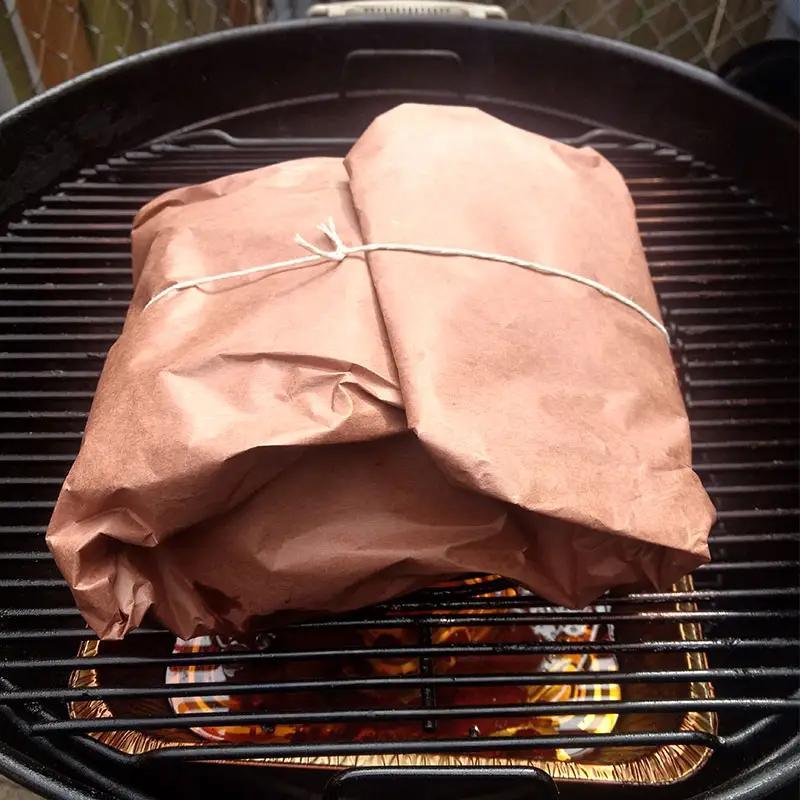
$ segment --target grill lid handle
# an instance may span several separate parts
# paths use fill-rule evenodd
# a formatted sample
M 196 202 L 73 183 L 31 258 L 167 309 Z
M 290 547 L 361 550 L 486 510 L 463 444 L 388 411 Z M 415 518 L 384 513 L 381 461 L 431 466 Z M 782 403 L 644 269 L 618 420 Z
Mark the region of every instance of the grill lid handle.
M 502 6 L 456 0 L 348 0 L 344 2 L 317 3 L 311 6 L 305 14 L 309 17 L 334 17 L 380 15 L 387 16 L 407 15 L 420 16 L 429 16 L 482 19 L 508 19 L 508 14 Z
M 484 767 L 441 768 L 431 767 L 412 768 L 396 767 L 354 768 L 337 774 L 326 785 L 322 800 L 402 800 L 412 797 L 416 800 L 522 800 L 558 800 L 558 791 L 551 777 L 543 771 L 535 768 L 506 768 Z

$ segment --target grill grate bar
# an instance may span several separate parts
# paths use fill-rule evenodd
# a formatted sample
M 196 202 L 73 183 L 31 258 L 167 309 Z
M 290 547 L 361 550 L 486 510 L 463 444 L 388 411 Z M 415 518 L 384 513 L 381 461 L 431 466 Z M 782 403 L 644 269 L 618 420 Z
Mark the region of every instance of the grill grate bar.
M 76 332 L 68 334 L 57 332 L 51 333 L 21 334 L 0 335 L 0 341 L 5 342 L 26 342 L 51 343 L 55 342 L 63 345 L 66 342 L 76 341 L 87 342 L 112 342 L 116 340 L 118 334 L 108 333 L 96 333 Z
M 0 486 L 56 486 L 60 487 L 64 479 L 57 477 L 40 477 L 26 477 L 0 478 Z M 12 558 L 20 558 L 26 555 L 23 553 L 0 553 L 0 560 Z M 4 434 L 0 434 L 0 439 L 5 438 Z
M 23 212 L 23 219 L 56 217 L 79 218 L 88 217 L 92 218 L 97 217 L 132 220 L 135 212 L 116 209 L 59 209 L 37 208 L 35 209 L 29 209 Z M 130 225 L 126 225 L 126 230 L 130 230 Z
M 739 256 L 721 256 L 701 258 L 666 259 L 648 258 L 648 263 L 652 272 L 657 276 L 660 270 L 685 270 L 689 268 L 717 269 L 726 268 L 751 267 L 756 270 L 760 267 L 767 266 L 771 267 L 782 266 L 789 268 L 796 264 L 793 255 L 744 254 Z
M 698 452 L 712 450 L 739 448 L 746 448 L 755 449 L 769 447 L 796 446 L 800 443 L 800 439 L 796 438 L 787 438 L 783 439 L 755 440 L 742 440 L 706 441 L 693 443 L 693 450 Z
M 52 555 L 47 551 L 37 551 L 15 552 L 0 552 L 0 562 L 5 561 L 41 561 L 52 560 Z M 8 613 L 8 618 L 13 618 L 16 614 L 16 610 L 12 609 Z M 4 632 L 0 630 L 0 638 L 2 638 Z M 5 612 L 2 617 L 6 618 Z M 59 479 L 52 479 L 57 482 Z M 85 628 L 83 631 L 85 635 Z
M 737 196 L 724 192 L 715 192 L 710 190 L 660 191 L 638 191 L 634 189 L 631 193 L 638 213 L 651 212 L 661 215 L 665 212 L 674 216 L 676 211 L 683 212 L 677 216 L 689 216 L 684 212 L 698 212 L 707 216 L 716 217 L 731 211 L 740 212 L 750 212 L 754 218 L 763 221 L 763 208 L 747 199 L 741 199 L 731 202 L 729 198 Z M 95 189 L 93 193 L 67 192 L 43 195 L 40 200 L 44 205 L 59 206 L 53 212 L 62 213 L 62 206 L 71 204 L 84 206 L 97 204 L 96 212 L 119 211 L 118 206 L 123 205 L 131 206 L 131 217 L 145 203 L 157 196 L 157 192 L 134 194 L 125 192 L 127 184 L 109 183 L 101 184 L 101 189 Z M 198 174 L 203 166 L 186 163 L 180 165 L 156 164 L 148 168 L 136 167 L 140 174 L 163 172 L 169 174 L 182 173 L 186 176 L 185 180 L 172 182 L 176 187 L 193 183 L 190 176 Z M 242 169 L 251 169 L 264 165 L 256 163 L 252 165 L 237 162 L 205 171 L 206 180 L 224 176 Z M 791 231 L 782 225 L 771 229 L 778 235 L 790 235 Z M 44 209 L 30 209 L 28 216 L 40 213 Z M 110 189 L 107 193 L 101 190 Z
M 33 222 L 26 220 L 19 223 L 10 223 L 7 227 L 8 231 L 17 233 L 17 237 L 13 237 L 15 241 L 19 242 L 21 237 L 25 237 L 23 241 L 28 242 L 26 234 L 33 232 L 37 233 L 51 231 L 67 231 L 73 234 L 100 232 L 106 233 L 111 232 L 118 232 L 126 235 L 130 233 L 131 227 L 130 223 L 114 222 L 100 222 L 88 223 L 74 222 L 70 223 L 46 222 Z M 91 240 L 95 237 L 84 237 Z
M 67 181 L 58 184 L 58 189 L 63 192 L 113 188 L 117 190 L 145 190 L 155 196 L 163 192 L 181 188 L 188 184 L 177 182 L 135 182 L 127 181 L 123 184 L 111 181 L 89 180 Z M 671 187 L 687 187 L 699 189 L 706 187 L 718 187 L 727 186 L 727 179 L 717 176 L 692 176 L 688 177 L 672 176 L 654 178 L 630 177 L 625 182 L 630 186 L 642 186 L 646 187 L 667 184 Z M 213 165 L 219 162 L 211 161 Z
M 46 230 L 93 231 L 98 230 L 113 230 L 128 234 L 137 209 L 94 209 L 78 208 L 68 209 L 60 206 L 52 209 L 48 208 L 29 209 L 23 213 L 24 222 L 11 223 L 7 226 L 9 231 Z M 763 214 L 758 210 L 744 203 L 736 214 L 726 213 L 706 214 L 708 215 L 658 213 L 659 209 L 651 204 L 638 204 L 637 209 L 637 218 L 644 232 L 656 226 L 667 225 L 695 225 L 701 222 L 711 231 L 715 230 L 715 226 L 727 226 L 738 223 L 763 223 Z M 32 223 L 30 219 L 93 219 L 97 218 L 111 220 L 106 222 L 74 222 L 69 224 L 53 222 Z M 670 212 L 671 206 L 665 203 L 661 211 Z M 747 233 L 746 229 L 737 228 L 736 231 Z M 686 228 L 677 228 L 682 231 Z
M 656 214 L 660 216 L 666 213 L 668 214 L 679 211 L 683 214 L 708 214 L 712 215 L 716 212 L 728 213 L 732 211 L 757 211 L 757 207 L 747 200 L 732 203 L 722 200 L 696 201 L 683 201 L 675 203 L 636 203 L 636 210 L 638 214 Z
M 797 492 L 797 484 L 765 484 L 763 485 L 745 485 L 708 487 L 708 492 L 711 497 L 716 497 L 722 495 L 739 495 L 758 492 Z M 744 568 L 753 568 L 757 565 L 763 568 L 770 566 L 770 562 L 763 563 L 759 562 L 752 562 L 745 565 Z M 698 569 L 707 569 L 714 568 L 713 565 L 704 565 Z M 721 567 L 718 563 L 717 568 L 731 568 L 727 564 Z M 771 562 L 775 564 L 778 562 Z
M 337 744 L 249 745 L 186 747 L 155 750 L 132 757 L 133 761 L 237 759 L 299 757 L 319 755 L 331 756 L 346 755 L 439 753 L 443 752 L 518 751 L 546 748 L 589 748 L 659 746 L 670 744 L 697 744 L 713 748 L 725 743 L 723 737 L 697 732 L 668 732 L 626 734 L 558 735 L 518 738 L 499 738 L 477 737 L 469 739 L 446 739 Z
M 48 236 L 36 235 L 30 236 L 8 235 L 0 235 L 0 246 L 20 246 L 65 244 L 72 245 L 118 245 L 125 250 L 126 254 L 131 241 L 130 236 L 117 237 L 113 236 Z
M 764 462 L 732 462 L 702 463 L 695 465 L 694 470 L 700 474 L 711 472 L 749 470 L 753 469 L 762 470 L 767 470 L 791 468 L 797 467 L 800 463 L 796 460 L 775 460 Z
M 598 602 L 603 606 L 614 605 L 712 601 L 716 603 L 731 601 L 749 601 L 761 598 L 767 599 L 800 596 L 800 586 L 783 587 L 736 589 L 704 589 L 685 592 L 635 593 L 623 596 L 605 596 Z M 443 599 L 426 601 L 417 599 L 399 600 L 375 606 L 375 610 L 384 609 L 390 611 L 405 610 L 422 611 L 427 610 L 450 609 L 454 610 L 471 608 L 486 609 L 505 607 L 550 608 L 546 602 L 532 596 L 523 598 L 505 597 L 491 597 L 476 599 L 447 600 Z M 25 534 L 44 535 L 44 529 L 33 526 L 0 526 L 0 534 Z M 16 611 L 24 614 L 40 610 L 23 608 Z M 44 608 L 42 612 L 49 613 L 49 609 Z M 321 625 L 325 623 L 318 622 L 314 624 Z
M 554 625 L 577 623 L 594 624 L 631 622 L 644 623 L 736 621 L 753 620 L 776 620 L 796 618 L 800 615 L 800 610 L 782 609 L 743 611 L 654 612 L 635 614 L 612 614 L 577 612 L 569 614 L 484 614 L 411 618 L 391 617 L 368 620 L 356 619 L 339 619 L 324 623 L 315 623 L 288 625 L 285 630 L 305 629 L 318 630 L 337 628 L 394 628 L 408 626 L 424 626 L 439 627 L 454 626 L 465 627 L 493 625 L 508 626 L 521 624 Z M 58 638 L 85 640 L 94 638 L 86 627 L 68 628 L 0 630 L 0 641 L 44 640 Z M 164 628 L 139 628 L 128 635 L 133 636 L 155 635 L 162 636 L 168 633 Z M 49 553 L 30 554 L 29 560 L 48 560 Z M 11 612 L 3 618 L 13 618 L 17 615 Z
M 795 444 L 794 439 L 756 441 L 732 440 L 724 442 L 697 442 L 694 446 L 695 451 L 739 449 L 792 448 Z M 38 440 L 65 440 L 74 439 L 75 443 L 64 455 L 73 459 L 77 453 L 77 444 L 80 438 L 80 432 L 12 434 L 0 433 L 0 439 L 23 441 Z M 751 486 L 729 487 L 724 486 L 710 487 L 718 494 L 729 494 L 736 490 L 739 494 L 763 489 L 774 491 L 790 491 L 796 488 L 795 484 L 774 484 L 766 483 Z M 81 397 L 91 397 L 91 392 L 65 391 L 55 391 L 51 392 L 40 392 L 31 396 L 76 398 Z M 35 461 L 42 458 L 48 459 L 50 454 L 45 455 L 24 453 L 3 456 L 4 460 L 14 459 Z M 791 461 L 777 459 L 778 463 L 774 468 L 783 468 L 787 465 L 791 465 Z M 696 463 L 697 472 L 712 472 L 702 463 Z M 21 394 L 13 392 L 0 392 L 0 397 L 12 398 Z M 70 375 L 44 376 L 55 380 L 69 378 Z M 718 465 L 714 465 L 721 470 L 725 468 Z
M 109 236 L 107 230 L 96 225 L 83 225 L 82 230 L 105 234 L 93 236 L 79 235 L 77 226 L 62 226 L 54 230 L 69 230 L 72 235 L 41 235 L 40 230 L 53 230 L 53 226 L 19 225 L 9 229 L 14 231 L 14 235 L 0 235 L 0 246 L 64 245 L 117 245 L 124 248 L 130 245 L 130 236 Z M 734 237 L 739 239 L 762 238 L 776 238 L 794 240 L 790 232 L 764 228 L 712 228 L 697 230 L 673 229 L 649 230 L 647 225 L 641 232 L 641 238 L 644 242 L 662 239 L 699 239 L 707 237 Z M 115 199 L 115 203 L 129 200 L 139 206 L 145 201 L 141 198 L 128 197 Z M 58 197 L 59 202 L 66 202 L 74 198 Z M 651 220 L 651 225 L 662 223 L 658 220 Z M 127 233 L 130 227 L 118 226 Z M 80 201 L 89 200 L 89 196 L 78 198 Z
M 686 602 L 695 602 L 705 600 L 721 601 L 734 599 L 751 600 L 757 598 L 786 597 L 800 595 L 800 586 L 784 587 L 733 589 L 717 589 L 671 592 L 641 592 L 620 596 L 604 596 L 601 601 L 602 605 Z M 494 597 L 490 598 L 455 600 L 442 599 L 436 602 L 427 602 L 414 599 L 377 606 L 375 607 L 393 609 L 400 608 L 418 610 L 432 609 L 465 608 L 474 607 L 478 608 L 511 607 L 520 606 L 520 598 Z M 534 599 L 524 598 L 522 601 L 526 607 L 532 607 L 541 602 Z
M 422 677 L 342 679 L 242 683 L 234 681 L 202 683 L 202 691 L 208 693 L 221 690 L 228 694 L 258 694 L 292 692 L 334 692 L 377 689 L 384 690 L 415 688 L 426 686 L 436 687 L 580 684 L 586 681 L 585 675 L 574 672 L 536 672 L 528 674 L 474 675 L 462 675 Z M 780 680 L 800 676 L 800 668 L 753 668 L 744 667 L 734 669 L 676 670 L 659 672 L 647 671 L 593 672 L 592 677 L 597 682 L 662 684 L 704 681 L 755 681 Z M 173 684 L 159 686 L 135 687 L 43 688 L 0 692 L 0 703 L 20 703 L 32 701 L 55 700 L 128 699 L 148 697 L 190 697 L 198 694 L 197 684 Z
M 83 261 L 98 261 L 109 262 L 113 261 L 128 262 L 131 257 L 122 251 L 97 252 L 93 251 L 69 252 L 55 252 L 43 250 L 34 252 L 0 252 L 0 262 L 29 261 L 43 262 L 50 261 L 60 262 L 65 261 L 73 263 Z M 124 274 L 129 279 L 131 270 L 123 268 L 117 274 Z M 8 274 L 8 269 L 0 268 L 3 274 Z M 46 274 L 48 270 L 42 270 L 40 274 Z M 49 271 L 50 276 L 53 272 L 52 266 Z
M 107 351 L 76 351 L 72 352 L 44 351 L 32 351 L 25 353 L 16 353 L 8 352 L 0 353 L 0 362 L 8 360 L 19 361 L 31 361 L 52 360 L 59 361 L 104 360 L 107 355 Z M 2 412 L 0 412 L 0 418 L 2 418 Z
M 45 370 L 32 370 L 25 372 L 0 372 L 0 379 L 7 380 L 14 378 L 22 380 L 27 379 L 40 380 L 43 378 L 88 378 L 92 380 L 96 380 L 100 374 L 100 370 L 73 370 L 69 371 L 63 370 L 54 375 L 51 371 Z M 18 438 L 11 434 L 1 437 L 4 438 Z M 48 439 L 60 434 L 47 434 Z M 68 436 L 72 437 L 76 434 L 69 432 Z
M 748 544 L 761 541 L 766 542 L 796 541 L 800 540 L 800 533 L 795 532 L 783 533 L 748 534 L 740 533 L 726 535 L 714 534 L 711 539 L 711 545 L 728 544 Z M 64 479 L 59 477 L 45 478 L 36 477 L 32 478 L 0 478 L 0 486 L 7 485 L 40 485 L 61 487 Z M 0 552 L 0 561 L 13 561 L 38 560 L 51 558 L 49 551 L 38 551 Z M 12 617 L 22 614 L 27 614 L 28 609 L 9 609 L 3 616 Z M 43 534 L 43 529 L 33 527 L 25 530 L 34 535 L 39 536 Z M 604 615 L 602 621 L 614 621 L 611 617 Z M 575 614 L 584 614 L 582 610 L 565 613 Z M 637 615 L 636 619 L 642 619 L 641 615 Z M 79 612 L 75 611 L 75 616 L 79 616 Z M 701 614 L 708 612 L 690 612 Z M 40 611 L 46 612 L 47 608 Z M 0 529 L 0 535 L 4 530 Z
M 767 397 L 704 399 L 695 399 L 690 396 L 686 398 L 686 408 L 695 411 L 701 410 L 712 411 L 722 410 L 729 412 L 744 408 L 748 410 L 759 406 L 788 408 L 797 405 L 798 401 L 791 398 L 773 398 Z M 746 445 L 751 447 L 768 446 L 780 446 L 780 442 L 773 440 L 767 440 L 763 442 L 747 440 Z M 743 446 L 743 440 L 730 440 L 729 444 L 722 444 L 723 447 Z M 700 450 L 713 443 L 704 441 L 693 444 L 693 449 Z M 779 440 L 785 445 L 795 445 L 796 439 Z
M 736 428 L 763 425 L 773 427 L 796 427 L 796 421 L 783 417 L 773 417 L 749 417 L 733 419 L 698 419 L 690 421 L 690 426 L 697 429 L 718 428 Z M 80 419 L 85 420 L 88 415 L 87 411 L 77 410 L 48 410 L 38 411 L 21 410 L 17 411 L 0 411 L 0 420 L 7 419 L 29 418 L 34 420 L 67 419 Z M 40 356 L 38 353 L 19 354 L 20 359 L 24 359 L 29 355 L 34 358 L 39 357 L 67 358 L 78 357 L 104 357 L 106 352 L 92 353 L 87 351 L 75 353 L 46 352 Z M 88 335 L 81 336 L 81 340 L 104 341 L 113 341 L 115 337 L 109 334 L 100 336 Z M 49 342 L 63 340 L 62 336 L 51 337 L 47 336 L 43 337 L 30 337 L 34 341 L 42 340 Z M 4 353 L 1 358 L 16 357 L 17 354 Z M 731 441 L 736 444 L 736 439 Z
M 639 221 L 646 230 L 649 226 L 661 224 L 679 224 L 692 226 L 699 225 L 707 226 L 728 225 L 739 223 L 748 223 L 760 225 L 764 224 L 764 212 L 760 209 L 745 203 L 736 205 L 736 213 L 696 214 L 666 214 L 654 216 L 643 216 L 642 211 L 648 211 L 652 204 L 638 204 L 636 208 Z
M 724 284 L 752 283 L 756 285 L 786 282 L 792 280 L 792 276 L 785 272 L 739 273 L 728 274 L 715 272 L 708 272 L 690 273 L 682 272 L 678 274 L 655 275 L 652 280 L 655 286 L 677 285 L 692 285 L 697 284 L 703 286 L 719 283 Z M 658 295 L 663 298 L 664 294 L 663 289 Z
M 703 310 L 709 310 L 706 301 L 717 299 L 729 299 L 733 300 L 744 299 L 758 299 L 782 297 L 787 295 L 791 296 L 797 294 L 797 289 L 777 289 L 751 290 L 705 290 L 660 292 L 660 298 L 665 301 L 671 301 L 690 300 L 703 301 L 702 306 Z M 726 307 L 715 309 L 722 313 L 736 313 L 740 308 L 730 309 Z M 670 313 L 683 312 L 693 309 L 685 309 L 681 307 L 670 308 Z
M 751 709 L 782 711 L 800 708 L 800 699 L 748 697 L 740 699 L 703 699 L 628 701 L 572 701 L 560 703 L 535 703 L 515 705 L 477 706 L 456 706 L 448 708 L 390 709 L 364 709 L 329 712 L 233 713 L 198 713 L 180 716 L 167 716 L 98 718 L 90 720 L 74 719 L 35 723 L 30 726 L 34 735 L 95 732 L 106 730 L 152 730 L 171 727 L 184 728 L 206 725 L 231 726 L 249 724 L 273 725 L 278 724 L 311 724 L 357 722 L 368 724 L 414 720 L 433 720 L 459 718 L 520 717 L 589 713 L 667 713 L 737 709 L 744 703 Z
M 230 663 L 282 662 L 300 660 L 355 658 L 368 658 L 372 659 L 441 657 L 545 655 L 557 654 L 604 653 L 616 654 L 639 653 L 704 652 L 715 650 L 796 650 L 800 645 L 800 639 L 781 637 L 767 638 L 732 638 L 687 640 L 679 639 L 614 642 L 549 642 L 538 644 L 517 643 L 398 647 L 374 647 L 370 648 L 344 647 L 319 650 L 290 650 L 278 652 L 234 652 L 194 654 L 174 653 L 167 656 L 151 656 L 119 655 L 33 659 L 24 658 L 3 660 L 0 664 L 1 670 L 24 670 L 65 668 L 84 669 L 99 667 L 117 667 L 187 665 L 214 665 Z
M 94 293 L 123 292 L 127 303 L 133 288 L 130 283 L 116 283 L 112 285 L 104 284 L 71 283 L 57 284 L 50 283 L 44 284 L 30 283 L 10 284 L 2 284 L 3 291 L 14 292 L 33 292 L 56 293 L 83 292 Z
M 82 399 L 91 400 L 94 395 L 94 391 L 31 391 L 27 392 L 19 391 L 0 391 L 0 399 L 25 399 L 30 400 L 39 398 L 54 399 L 80 400 Z M 10 460 L 18 458 L 26 459 L 30 458 L 34 460 L 49 460 L 51 456 L 47 455 L 26 456 L 28 455 L 14 456 L 7 456 L 0 453 L 0 460 Z M 74 460 L 74 453 L 71 459 Z
M 749 544 L 761 542 L 765 543 L 785 541 L 800 541 L 800 533 L 795 532 L 793 533 L 767 533 L 745 534 L 741 533 L 725 535 L 713 534 L 711 540 L 711 545 L 730 544 Z
M 728 353 L 732 356 L 740 352 L 748 352 L 754 350 L 776 348 L 789 348 L 792 344 L 788 338 L 762 339 L 731 339 L 715 340 L 689 341 L 681 340 L 680 345 L 682 353 L 689 363 L 690 358 L 688 354 L 701 351 Z M 789 423 L 794 423 L 794 420 L 788 420 Z
M 48 419 L 69 420 L 74 419 L 85 420 L 88 415 L 86 411 L 75 411 L 71 410 L 63 411 L 57 411 L 0 411 L 0 420 L 12 418 L 13 419 L 22 418 L 35 420 Z
M 137 208 L 153 199 L 160 192 L 152 191 L 140 193 L 130 193 L 133 184 L 126 184 L 94 182 L 67 187 L 72 190 L 42 196 L 41 201 L 45 204 L 80 203 L 97 203 L 105 205 L 128 204 L 136 204 Z M 728 190 L 716 190 L 707 188 L 665 189 L 638 190 L 634 188 L 629 191 L 634 201 L 645 200 L 648 207 L 653 205 L 652 200 L 670 201 L 675 199 L 679 205 L 685 206 L 687 200 L 707 204 L 719 204 L 720 200 L 732 196 Z M 201 162 L 185 162 L 179 166 L 156 164 L 155 171 L 189 171 L 193 168 L 206 166 Z M 224 175 L 244 167 L 239 166 L 245 162 L 234 162 L 229 165 L 216 166 L 213 171 Z M 792 234 L 788 229 L 772 226 L 763 229 L 771 235 L 784 236 Z M 187 185 L 186 181 L 169 182 L 172 189 Z M 83 193 L 88 187 L 91 191 Z

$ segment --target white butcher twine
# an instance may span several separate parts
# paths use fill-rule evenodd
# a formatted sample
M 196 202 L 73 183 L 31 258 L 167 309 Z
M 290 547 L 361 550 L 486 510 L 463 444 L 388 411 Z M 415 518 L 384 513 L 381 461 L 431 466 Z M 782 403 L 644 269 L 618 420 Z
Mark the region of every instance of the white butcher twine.
M 331 242 L 335 249 L 326 251 L 310 243 L 298 234 L 295 238 L 296 243 L 312 253 L 312 255 L 269 264 L 256 266 L 177 282 L 160 291 L 147 302 L 145 309 L 172 293 L 213 283 L 258 274 L 306 266 L 324 261 L 340 262 L 350 255 L 378 251 L 397 251 L 442 256 L 460 256 L 505 263 L 544 274 L 564 278 L 587 286 L 635 311 L 661 332 L 669 342 L 669 334 L 665 326 L 654 316 L 636 302 L 599 282 L 587 277 L 554 267 L 509 256 L 466 249 L 401 243 L 374 243 L 352 246 L 345 245 L 337 233 L 333 219 L 329 218 L 327 222 L 316 226 Z

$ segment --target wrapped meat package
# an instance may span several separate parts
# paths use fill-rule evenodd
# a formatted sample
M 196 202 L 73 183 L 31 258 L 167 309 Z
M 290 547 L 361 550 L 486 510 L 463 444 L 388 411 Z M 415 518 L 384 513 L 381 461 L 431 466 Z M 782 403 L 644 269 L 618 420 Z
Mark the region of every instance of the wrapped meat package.
M 330 216 L 345 244 L 392 243 L 475 250 L 534 261 L 590 278 L 629 298 L 658 319 L 659 312 L 627 188 L 619 173 L 593 149 L 573 148 L 512 127 L 474 109 L 403 105 L 374 120 L 344 159 L 309 157 L 167 192 L 140 210 L 133 229 L 134 295 L 122 334 L 108 355 L 78 457 L 65 483 L 48 530 L 48 542 L 87 622 L 103 638 L 120 638 L 150 612 L 182 638 L 208 633 L 241 634 L 286 620 L 357 608 L 466 573 L 499 573 L 558 605 L 583 606 L 613 587 L 645 584 L 665 588 L 705 560 L 713 509 L 691 466 L 689 426 L 664 332 L 627 305 L 575 281 L 477 257 L 379 249 L 185 288 L 146 304 L 170 284 L 309 255 L 294 239 L 296 233 L 327 251 L 332 246 L 314 227 Z

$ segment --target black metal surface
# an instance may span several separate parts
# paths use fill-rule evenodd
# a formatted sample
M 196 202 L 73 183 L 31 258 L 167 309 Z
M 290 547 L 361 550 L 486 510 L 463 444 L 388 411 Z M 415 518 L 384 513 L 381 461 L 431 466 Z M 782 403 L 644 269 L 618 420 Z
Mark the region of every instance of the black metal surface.
M 789 39 L 770 39 L 750 46 L 738 52 L 723 64 L 719 70 L 720 76 L 738 88 L 743 90 L 778 109 L 796 120 L 800 119 L 800 41 Z
M 780 114 L 736 90 L 712 74 L 641 49 L 564 30 L 494 21 L 488 24 L 469 20 L 351 18 L 295 22 L 247 28 L 192 39 L 108 65 L 13 110 L 0 122 L 3 159 L 0 169 L 0 211 L 25 206 L 33 193 L 39 193 L 74 170 L 171 131 L 257 104 L 273 104 L 270 126 L 279 138 L 299 119 L 293 104 L 298 98 L 341 99 L 351 86 L 382 92 L 413 88 L 418 73 L 406 58 L 398 65 L 391 52 L 449 52 L 441 63 L 456 61 L 458 68 L 436 69 L 416 99 L 445 94 L 451 102 L 467 95 L 560 110 L 564 115 L 593 120 L 675 145 L 733 175 L 790 215 L 798 209 L 797 183 L 786 176 L 798 174 L 797 134 Z M 363 125 L 370 111 L 350 109 L 347 118 L 331 107 L 322 130 L 308 118 L 307 136 L 351 134 L 354 113 L 363 114 L 356 122 Z M 348 61 L 352 53 L 367 50 L 388 52 L 384 59 Z M 770 158 L 743 158 L 750 152 L 771 153 Z
M 410 795 L 419 800 L 558 800 L 558 792 L 552 779 L 542 770 L 527 768 L 503 769 L 490 767 L 453 769 L 435 768 L 377 768 L 348 770 L 337 775 L 327 783 L 322 800 L 366 800 L 377 797 L 387 800 L 406 800 Z
M 423 632 L 411 647 L 293 649 L 208 656 L 169 656 L 170 637 L 155 626 L 133 634 L 123 649 L 81 660 L 76 653 L 87 633 L 43 544 L 43 532 L 60 483 L 74 456 L 104 354 L 119 331 L 130 291 L 128 232 L 132 215 L 143 202 L 167 188 L 302 155 L 342 155 L 366 119 L 394 102 L 391 92 L 365 94 L 316 98 L 292 108 L 256 108 L 212 124 L 208 130 L 170 137 L 77 169 L 76 154 L 64 143 L 69 176 L 52 182 L 65 168 L 45 159 L 40 174 L 9 202 L 0 242 L 0 700 L 0 735 L 15 751 L 0 759 L 0 767 L 51 796 L 83 797 L 81 784 L 113 797 L 161 797 L 213 785 L 238 788 L 270 782 L 273 797 L 319 796 L 325 778 L 281 771 L 214 768 L 185 762 L 211 758 L 299 754 L 486 750 L 480 737 L 467 740 L 175 748 L 135 758 L 108 753 L 84 735 L 100 728 L 187 728 L 198 720 L 137 714 L 124 720 L 69 720 L 65 702 L 76 699 L 139 699 L 196 694 L 196 687 L 166 687 L 158 679 L 140 686 L 123 679 L 92 689 L 68 689 L 70 670 L 81 667 L 163 668 L 167 663 L 277 662 L 406 655 L 420 660 L 418 674 L 408 678 L 227 682 L 225 692 L 261 694 L 308 690 L 324 694 L 362 687 L 382 693 L 402 686 L 420 689 L 421 709 L 305 711 L 277 715 L 282 719 L 415 719 L 428 734 L 447 716 L 531 715 L 534 706 L 446 708 L 437 701 L 437 687 L 447 681 L 430 668 L 433 655 L 497 652 L 486 645 L 434 645 L 424 632 L 439 624 L 473 625 L 531 623 L 530 607 L 543 602 L 433 591 L 345 618 L 295 626 L 308 631 L 405 626 Z M 695 464 L 720 512 L 712 540 L 713 563 L 695 572 L 695 590 L 678 594 L 643 592 L 602 600 L 608 610 L 535 614 L 535 623 L 572 621 L 612 623 L 620 634 L 616 643 L 525 645 L 506 650 L 508 654 L 613 651 L 620 659 L 620 672 L 600 676 L 624 685 L 665 686 L 706 679 L 715 686 L 715 699 L 654 700 L 591 704 L 591 710 L 670 712 L 713 708 L 720 716 L 719 735 L 670 730 L 492 741 L 491 750 L 518 751 L 541 745 L 572 746 L 701 743 L 715 749 L 709 765 L 690 781 L 669 790 L 670 796 L 764 797 L 797 767 L 798 605 L 798 305 L 797 238 L 780 211 L 760 202 L 734 179 L 691 154 L 595 126 L 565 113 L 467 95 L 468 101 L 524 126 L 597 148 L 623 171 L 636 202 L 639 225 L 666 322 L 670 326 L 692 426 Z M 466 686 L 576 682 L 576 674 L 533 674 L 523 676 L 485 675 L 455 678 Z M 708 668 L 690 673 L 673 658 L 690 650 L 708 654 Z M 700 622 L 702 639 L 686 641 L 676 635 L 679 622 Z M 643 669 L 629 659 L 656 652 L 664 661 Z M 625 636 L 625 626 L 634 623 L 654 632 L 645 636 Z M 204 114 L 184 107 L 167 115 L 197 120 Z M 562 794 L 580 796 L 581 788 L 563 786 Z M 269 723 L 266 713 L 239 717 Z M 567 49 L 577 43 L 555 36 Z M 618 788 L 614 796 L 636 796 Z

